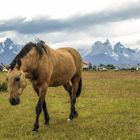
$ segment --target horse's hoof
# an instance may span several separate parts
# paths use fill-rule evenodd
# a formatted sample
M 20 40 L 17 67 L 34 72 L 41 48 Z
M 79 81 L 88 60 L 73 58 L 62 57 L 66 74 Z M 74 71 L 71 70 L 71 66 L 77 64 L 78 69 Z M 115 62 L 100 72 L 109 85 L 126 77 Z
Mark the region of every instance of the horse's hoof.
M 33 129 L 32 131 L 32 135 L 37 135 L 38 133 L 38 131 Z
M 67 123 L 71 123 L 72 121 L 72 120 L 68 118 L 67 121 Z
M 47 128 L 49 126 L 49 122 L 44 122 L 44 124 Z
M 77 118 L 78 116 L 77 110 L 74 114 L 74 117 Z

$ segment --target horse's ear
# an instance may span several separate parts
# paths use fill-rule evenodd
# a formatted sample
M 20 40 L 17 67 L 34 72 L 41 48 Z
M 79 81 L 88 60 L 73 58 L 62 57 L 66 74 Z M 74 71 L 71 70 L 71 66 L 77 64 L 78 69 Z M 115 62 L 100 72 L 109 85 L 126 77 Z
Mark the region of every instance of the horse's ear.
M 17 69 L 21 69 L 20 68 L 22 64 L 21 60 L 17 60 Z

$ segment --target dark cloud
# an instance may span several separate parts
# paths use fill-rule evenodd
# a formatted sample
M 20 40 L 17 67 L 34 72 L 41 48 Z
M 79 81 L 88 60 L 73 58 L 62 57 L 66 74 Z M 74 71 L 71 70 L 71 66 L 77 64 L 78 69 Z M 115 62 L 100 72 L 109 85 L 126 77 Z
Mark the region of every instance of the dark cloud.
M 2 21 L 2 24 L 0 24 L 0 32 L 9 31 L 15 31 L 24 34 L 33 34 L 46 32 L 47 33 L 53 32 L 72 31 L 81 31 L 95 25 L 102 25 L 106 23 L 119 22 L 125 20 L 136 19 L 140 18 L 140 4 L 138 3 L 137 3 L 125 8 L 121 8 L 115 11 L 104 11 L 97 13 L 93 13 L 85 15 L 77 16 L 79 15 L 75 16 L 65 19 L 58 19 L 42 18 L 34 19 L 30 21 L 26 21 L 26 19 L 24 18 L 18 18 L 5 21 Z

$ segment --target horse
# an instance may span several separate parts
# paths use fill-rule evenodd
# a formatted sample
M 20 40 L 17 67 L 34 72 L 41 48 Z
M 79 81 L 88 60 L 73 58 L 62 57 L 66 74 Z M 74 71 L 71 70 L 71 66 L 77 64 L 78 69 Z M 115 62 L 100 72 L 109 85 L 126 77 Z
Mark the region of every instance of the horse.
M 45 125 L 49 125 L 49 121 L 50 119 L 49 114 L 47 109 L 47 105 L 45 99 L 45 95 L 46 97 L 48 87 L 52 87 L 63 86 L 66 91 L 68 92 L 70 99 L 70 112 L 69 116 L 68 121 L 72 121 L 74 118 L 78 117 L 78 113 L 76 110 L 75 106 L 76 102 L 76 98 L 80 96 L 82 88 L 82 68 L 83 64 L 82 59 L 80 55 L 75 49 L 68 47 L 60 48 L 55 50 L 48 46 L 44 41 L 40 40 L 37 42 L 28 42 L 15 57 L 9 66 L 7 76 L 8 85 L 9 101 L 11 105 L 18 105 L 20 102 L 20 96 L 25 88 L 27 84 L 27 79 L 30 81 L 34 90 L 37 94 L 38 95 L 38 99 L 35 110 L 36 112 L 36 116 L 34 124 L 32 131 L 37 132 L 38 132 L 39 126 L 39 117 L 43 109 L 44 115 Z

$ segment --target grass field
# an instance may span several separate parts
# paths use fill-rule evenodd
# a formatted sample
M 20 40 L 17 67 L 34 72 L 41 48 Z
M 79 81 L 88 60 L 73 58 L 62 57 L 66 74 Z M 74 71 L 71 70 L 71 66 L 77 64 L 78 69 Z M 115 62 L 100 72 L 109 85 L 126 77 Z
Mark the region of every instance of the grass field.
M 68 140 L 132 140 L 140 140 L 140 72 L 120 71 L 108 71 L 106 72 L 83 72 L 83 90 L 81 95 L 77 101 L 77 109 L 79 113 L 79 117 L 69 124 L 67 124 L 67 119 L 69 115 L 69 109 L 70 107 L 68 94 L 66 92 L 62 87 L 54 88 L 49 88 L 48 93 L 46 99 L 49 113 L 51 118 L 49 127 L 45 127 L 43 123 L 43 114 L 41 114 L 40 121 L 40 126 L 39 133 L 35 135 L 32 135 L 32 129 L 35 117 L 35 106 L 38 99 L 30 84 L 26 88 L 21 97 L 21 104 L 15 107 L 11 106 L 8 101 L 8 97 L 9 97 L 7 93 L 0 93 L 0 140 L 47 140 Z M 4 80 L 5 73 L 0 73 L 0 80 Z

